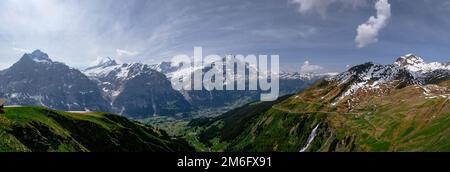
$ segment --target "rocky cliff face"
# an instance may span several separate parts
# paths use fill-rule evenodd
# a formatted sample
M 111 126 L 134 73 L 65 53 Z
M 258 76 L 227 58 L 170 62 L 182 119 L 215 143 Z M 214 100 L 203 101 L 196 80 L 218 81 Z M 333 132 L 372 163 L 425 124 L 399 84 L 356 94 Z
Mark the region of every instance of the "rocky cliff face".
M 110 110 L 108 103 L 102 98 L 101 93 L 96 84 L 78 70 L 69 67 L 62 63 L 52 61 L 48 55 L 38 50 L 30 54 L 26 54 L 16 63 L 11 67 L 3 71 L 0 75 L 0 91 L 4 97 L 8 99 L 8 104 L 19 105 L 39 105 L 62 110 L 79 111 L 85 111 L 89 110 L 98 111 L 106 111 Z
M 142 118 L 160 115 L 183 115 L 183 113 L 192 110 L 191 105 L 184 98 L 181 93 L 175 91 L 172 87 L 171 82 L 167 79 L 165 75 L 152 69 L 147 65 L 139 63 L 127 64 L 118 64 L 114 61 L 110 59 L 106 59 L 94 67 L 84 70 L 84 73 L 97 83 L 102 90 L 104 96 L 110 103 L 114 111 L 123 115 L 134 118 Z

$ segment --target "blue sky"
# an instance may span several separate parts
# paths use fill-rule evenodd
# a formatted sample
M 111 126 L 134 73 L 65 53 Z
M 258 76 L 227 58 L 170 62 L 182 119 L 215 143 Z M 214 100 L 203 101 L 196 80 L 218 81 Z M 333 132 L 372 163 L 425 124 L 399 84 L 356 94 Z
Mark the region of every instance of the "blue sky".
M 386 64 L 391 62 L 400 55 L 411 53 L 424 57 L 426 61 L 450 61 L 450 17 L 450 0 L 244 0 L 129 0 L 125 1 L 109 0 L 1 0 L 0 5 L 0 69 L 6 68 L 19 59 L 24 52 L 40 49 L 48 53 L 54 60 L 63 62 L 72 66 L 81 68 L 91 64 L 99 57 L 110 56 L 124 62 L 134 62 L 155 63 L 166 60 L 177 54 L 192 54 L 194 46 L 202 46 L 205 54 L 280 54 L 282 69 L 293 71 L 312 71 L 323 72 L 344 71 L 346 67 L 370 61 Z M 377 6 L 378 1 L 384 1 Z

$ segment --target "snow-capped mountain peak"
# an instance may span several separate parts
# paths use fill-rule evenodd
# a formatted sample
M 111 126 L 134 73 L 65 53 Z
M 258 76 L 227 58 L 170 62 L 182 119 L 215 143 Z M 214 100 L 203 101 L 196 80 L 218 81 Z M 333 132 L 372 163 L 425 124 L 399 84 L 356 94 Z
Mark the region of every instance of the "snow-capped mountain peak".
M 100 59 L 99 59 L 97 64 L 99 65 L 97 66 L 111 66 L 119 64 L 113 59 L 109 57 L 105 57 Z
M 150 65 L 150 67 L 154 70 L 155 70 L 164 74 L 168 74 L 180 70 L 181 66 L 170 62 L 162 62 L 158 64 Z
M 446 70 L 450 70 L 450 66 L 443 63 L 437 62 L 427 63 L 421 58 L 412 54 L 408 54 L 406 55 L 401 57 L 397 59 L 394 65 L 405 68 L 406 69 L 413 72 L 425 73 L 440 69 Z
M 395 64 L 399 66 L 418 65 L 420 65 L 425 63 L 425 61 L 420 57 L 416 56 L 413 54 L 408 54 L 404 56 L 402 56 L 396 60 Z
M 109 110 L 108 103 L 101 98 L 101 93 L 96 84 L 79 71 L 62 63 L 51 60 L 47 54 L 39 50 L 33 52 L 24 54 L 22 58 L 0 74 L 0 92 L 7 98 L 9 103 L 19 105 L 34 105 L 45 106 L 56 109 L 67 110 L 73 110 L 77 111 L 89 109 L 94 109 L 100 111 L 105 111 Z
M 408 54 L 399 58 L 392 65 L 382 65 L 371 63 L 367 63 L 353 67 L 347 71 L 332 78 L 328 81 L 336 81 L 337 85 L 340 86 L 345 87 L 343 92 L 335 101 L 333 104 L 334 106 L 346 97 L 354 94 L 362 90 L 366 92 L 371 90 L 380 93 L 379 89 L 383 87 L 393 88 L 402 86 L 413 85 L 423 85 L 435 83 L 450 78 L 450 65 L 438 62 L 427 63 L 421 58 L 412 54 Z M 393 84 L 395 85 L 388 85 Z
M 94 66 L 86 68 L 85 70 L 88 71 L 88 70 L 99 69 L 107 68 L 107 67 L 119 65 L 115 60 L 109 57 L 105 57 L 97 59 Z
M 125 80 L 133 78 L 141 74 L 150 74 L 156 71 L 152 70 L 151 66 L 145 64 L 139 63 L 134 63 L 126 64 L 128 63 L 120 64 L 119 64 L 114 60 L 110 58 L 105 58 L 97 61 L 99 61 L 100 62 L 96 65 L 91 67 L 89 67 L 82 71 L 83 73 L 89 77 L 94 78 L 111 77 L 120 80 Z
M 50 63 L 53 61 L 49 58 L 48 54 L 45 53 L 40 50 L 36 50 L 34 51 L 30 54 L 25 54 L 24 57 L 27 58 L 28 58 L 38 63 Z

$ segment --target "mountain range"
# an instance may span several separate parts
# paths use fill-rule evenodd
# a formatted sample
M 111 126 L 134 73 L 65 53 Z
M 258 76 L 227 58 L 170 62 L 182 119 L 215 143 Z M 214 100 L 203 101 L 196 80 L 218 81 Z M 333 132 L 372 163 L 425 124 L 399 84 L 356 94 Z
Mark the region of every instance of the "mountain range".
M 382 151 L 450 151 L 450 136 L 448 124 L 450 123 L 450 63 L 433 62 L 428 64 L 421 58 L 412 54 L 399 57 L 394 63 L 385 65 L 377 64 L 371 62 L 355 66 L 340 74 L 315 74 L 281 73 L 281 89 L 284 95 L 274 102 L 257 102 L 260 91 L 177 91 L 171 88 L 170 79 L 175 76 L 189 76 L 189 73 L 168 62 L 152 65 L 139 63 L 121 64 L 110 58 L 106 58 L 94 66 L 81 71 L 59 62 L 52 61 L 47 54 L 37 50 L 23 56 L 19 61 L 9 68 L 0 72 L 0 96 L 8 99 L 9 105 L 24 105 L 28 107 L 16 106 L 5 108 L 5 114 L 0 115 L 0 151 L 160 151 L 195 151 L 266 152 L 275 152 Z M 163 115 L 174 117 L 185 117 L 194 111 L 211 108 L 225 108 L 234 108 L 225 113 L 202 118 L 190 116 L 188 121 L 171 124 L 172 128 L 181 127 L 183 139 L 170 137 L 165 131 L 109 113 L 115 112 L 126 117 L 137 119 Z M 203 74 L 211 68 L 200 68 Z M 28 104 L 47 107 L 29 107 Z
M 204 118 L 191 121 L 189 127 L 195 131 L 200 131 L 197 136 L 199 142 L 204 144 L 203 148 L 215 151 L 250 152 L 268 152 L 277 151 L 281 152 L 354 151 L 360 152 L 371 151 L 450 151 L 450 132 L 449 128 L 450 118 L 450 63 L 425 63 L 422 58 L 410 54 L 399 58 L 393 64 L 383 65 L 368 63 L 356 66 L 338 75 L 318 82 L 304 91 L 290 96 L 285 96 L 274 102 L 265 102 L 249 104 L 226 113 L 216 118 Z M 196 149 L 202 150 L 201 146 Z
M 227 109 L 232 109 L 246 103 L 256 101 L 260 99 L 260 95 L 264 92 L 259 89 L 257 90 L 247 90 L 241 91 L 237 90 L 231 91 L 226 91 L 218 90 L 208 91 L 204 88 L 203 90 L 182 90 L 181 92 L 185 98 L 189 103 L 198 109 L 215 107 L 213 108 L 230 107 Z M 280 94 L 283 95 L 295 93 L 305 89 L 318 80 L 334 74 L 322 74 L 306 73 L 306 74 L 282 72 L 280 75 Z M 196 70 L 203 75 L 213 69 L 210 67 L 194 67 L 194 71 L 182 69 L 177 65 L 169 62 L 164 62 L 160 64 L 153 65 L 153 69 L 165 74 L 169 79 L 190 77 Z M 223 73 L 228 77 L 245 78 L 248 83 L 249 77 L 247 76 L 242 76 L 237 72 L 237 68 L 229 69 L 224 66 Z M 242 64 L 246 66 L 246 74 L 251 70 L 258 72 L 260 71 L 251 67 L 247 64 L 238 60 L 232 56 L 228 56 L 222 59 L 225 65 L 229 61 Z M 231 76 L 233 74 L 236 76 Z
M 59 62 L 52 61 L 46 53 L 37 50 L 33 52 L 25 54 L 19 61 L 9 68 L 0 72 L 0 97 L 7 98 L 10 105 L 38 105 L 65 111 L 97 111 L 117 113 L 132 118 L 143 118 L 159 116 L 189 117 L 191 113 L 201 109 L 219 109 L 224 108 L 231 109 L 246 103 L 258 100 L 261 91 L 209 91 L 205 90 L 197 91 L 177 91 L 172 88 L 170 78 L 174 76 L 187 76 L 193 71 L 186 71 L 168 62 L 152 65 L 138 63 L 120 64 L 111 58 L 105 58 L 95 65 L 80 71 Z M 291 94 L 302 90 L 306 88 L 317 80 L 328 75 L 304 75 L 297 73 L 283 73 L 280 84 L 282 94 Z M 199 68 L 204 74 L 211 68 Z

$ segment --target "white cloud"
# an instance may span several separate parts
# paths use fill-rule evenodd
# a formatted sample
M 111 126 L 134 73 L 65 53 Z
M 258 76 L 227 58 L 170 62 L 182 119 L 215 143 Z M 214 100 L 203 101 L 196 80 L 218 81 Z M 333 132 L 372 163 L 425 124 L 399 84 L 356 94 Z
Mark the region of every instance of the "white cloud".
M 118 56 L 122 58 L 123 57 L 131 57 L 139 55 L 140 53 L 136 51 L 131 51 L 120 49 L 116 49 L 116 52 Z
M 323 69 L 323 67 L 318 65 L 311 64 L 309 61 L 305 61 L 301 68 L 301 72 L 303 73 L 307 73 L 316 72 Z
M 377 11 L 377 15 L 375 16 L 371 16 L 367 22 L 362 24 L 358 26 L 357 31 L 357 35 L 355 39 L 358 48 L 362 48 L 372 43 L 376 43 L 378 41 L 378 37 L 380 30 L 382 30 L 387 24 L 391 16 L 391 6 L 388 1 L 389 0 L 378 0 L 375 5 L 375 7 Z
M 30 50 L 22 48 L 13 47 L 12 50 L 15 51 L 22 53 L 27 53 L 32 52 Z
M 319 13 L 324 18 L 329 7 L 329 6 L 336 3 L 337 4 L 349 5 L 354 7 L 362 5 L 366 3 L 366 0 L 290 0 L 289 3 L 298 5 L 298 11 L 303 14 L 313 12 Z
M 290 0 L 291 3 L 299 5 L 298 10 L 299 12 L 303 14 L 306 13 L 313 11 L 317 12 L 322 15 L 324 16 L 328 7 L 335 0 Z

